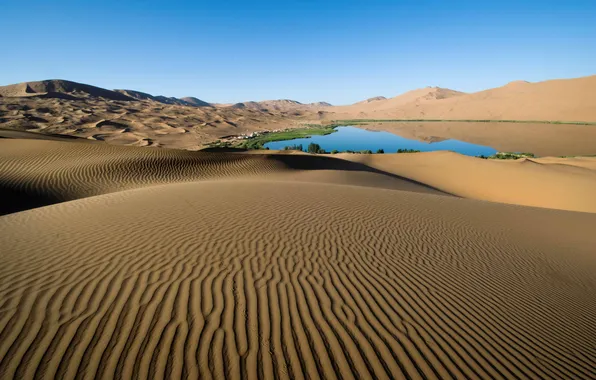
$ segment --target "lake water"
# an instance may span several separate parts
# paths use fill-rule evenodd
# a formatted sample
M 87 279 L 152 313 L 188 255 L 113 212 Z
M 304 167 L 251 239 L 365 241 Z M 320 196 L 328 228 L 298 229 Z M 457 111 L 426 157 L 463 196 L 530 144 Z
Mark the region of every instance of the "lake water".
M 497 150 L 487 146 L 478 145 L 452 139 L 435 142 L 424 142 L 405 138 L 388 132 L 376 131 L 370 131 L 363 129 L 349 126 L 347 127 L 338 127 L 334 133 L 322 136 L 318 135 L 307 138 L 270 142 L 263 146 L 273 150 L 282 150 L 287 146 L 299 145 L 302 144 L 305 151 L 310 143 L 315 143 L 320 145 L 322 149 L 328 152 L 333 150 L 344 151 L 350 150 L 355 151 L 370 150 L 375 152 L 379 149 L 383 149 L 385 153 L 394 153 L 399 149 L 411 149 L 423 151 L 436 151 L 447 150 L 457 152 L 464 155 L 475 156 L 483 155 L 488 156 L 495 154 Z

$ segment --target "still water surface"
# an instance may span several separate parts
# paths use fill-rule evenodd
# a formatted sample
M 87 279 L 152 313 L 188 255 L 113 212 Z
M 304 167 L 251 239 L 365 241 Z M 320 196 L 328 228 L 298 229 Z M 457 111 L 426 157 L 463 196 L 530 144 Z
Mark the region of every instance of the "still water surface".
M 270 142 L 265 144 L 265 147 L 274 150 L 283 150 L 285 146 L 302 145 L 305 151 L 309 143 L 315 143 L 320 145 L 325 151 L 330 152 L 334 150 L 343 151 L 351 150 L 355 151 L 370 150 L 375 152 L 379 149 L 383 149 L 385 153 L 394 153 L 399 149 L 411 149 L 423 151 L 436 151 L 447 150 L 457 152 L 464 155 L 475 156 L 483 155 L 488 156 L 495 154 L 498 151 L 491 147 L 474 144 L 452 139 L 435 142 L 424 142 L 405 138 L 388 132 L 378 131 L 371 131 L 354 127 L 348 126 L 346 127 L 338 127 L 334 133 L 322 136 L 318 135 L 307 138 Z

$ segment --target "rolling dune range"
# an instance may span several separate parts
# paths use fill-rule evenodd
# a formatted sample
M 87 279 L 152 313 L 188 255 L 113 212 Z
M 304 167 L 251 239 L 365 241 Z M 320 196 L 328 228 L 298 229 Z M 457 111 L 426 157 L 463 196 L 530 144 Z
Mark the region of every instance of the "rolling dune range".
M 495 162 L 444 152 L 408 155 L 339 155 L 332 157 L 277 152 L 217 153 L 112 146 L 104 143 L 62 139 L 34 140 L 21 131 L 0 140 L 0 188 L 3 204 L 0 230 L 0 378 L 258 378 L 354 378 L 593 378 L 596 374 L 596 303 L 595 206 L 596 158 L 547 158 L 508 162 Z
M 533 83 L 522 81 L 515 81 L 500 87 L 472 93 L 462 93 L 448 89 L 433 87 L 410 91 L 389 99 L 384 99 L 345 106 L 330 107 L 325 109 L 325 117 L 331 119 L 371 118 L 376 119 L 443 119 L 466 120 L 529 120 L 552 121 L 584 121 L 596 122 L 596 99 L 591 95 L 596 87 L 596 75 L 578 78 L 550 80 Z
M 277 107 L 275 100 L 253 107 L 215 106 L 193 97 L 179 99 L 153 95 L 131 90 L 109 90 L 75 82 L 60 80 L 48 80 L 0 86 L 0 128 L 49 134 L 58 134 L 79 137 L 121 145 L 148 146 L 195 150 L 226 135 L 234 135 L 267 129 L 292 127 L 300 120 L 312 118 L 314 105 L 303 105 L 299 108 Z
M 494 120 L 596 122 L 596 100 L 592 95 L 596 88 L 596 75 L 578 78 L 552 80 L 534 83 L 516 81 L 500 87 L 472 93 L 466 93 L 438 87 L 427 87 L 413 90 L 391 98 L 377 97 L 345 106 L 333 106 L 327 102 L 305 103 L 284 99 L 223 104 L 209 103 L 194 97 L 176 98 L 152 95 L 133 90 L 109 90 L 65 80 L 51 80 L 22 83 L 0 87 L 0 128 L 72 136 L 108 142 L 112 144 L 161 147 L 191 150 L 197 150 L 223 137 L 259 131 L 302 127 L 306 124 L 329 123 L 335 120 L 358 119 L 447 120 Z M 505 148 L 525 147 L 525 141 L 542 140 L 530 145 L 544 147 L 552 135 L 567 137 L 559 146 L 552 146 L 551 151 L 563 150 L 571 154 L 593 154 L 586 142 L 586 135 L 592 136 L 591 132 L 577 132 L 572 130 L 575 126 L 563 125 L 515 124 L 507 128 L 492 124 L 484 125 L 465 123 L 434 123 L 423 128 L 425 133 L 416 133 L 417 126 L 409 125 L 397 127 L 383 123 L 375 125 L 374 128 L 422 140 L 435 137 L 462 139 L 469 142 L 482 141 L 485 145 L 498 144 Z

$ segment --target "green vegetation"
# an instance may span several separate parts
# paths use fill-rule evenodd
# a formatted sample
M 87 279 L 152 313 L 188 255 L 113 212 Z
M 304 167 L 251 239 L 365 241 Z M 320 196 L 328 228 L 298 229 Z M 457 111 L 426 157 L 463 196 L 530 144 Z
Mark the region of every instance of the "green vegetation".
M 384 154 L 385 153 L 383 149 L 379 149 L 375 152 L 378 154 Z
M 489 156 L 481 155 L 476 157 L 483 159 L 494 159 L 511 160 L 515 160 L 523 158 L 533 158 L 536 156 L 532 153 L 526 153 L 506 152 L 497 152 L 496 154 Z
M 284 150 L 289 150 L 304 151 L 303 146 L 302 144 L 298 144 L 300 145 L 296 145 L 286 146 L 285 145 Z
M 310 143 L 308 146 L 307 151 L 308 153 L 315 154 L 325 154 L 326 152 L 325 150 L 321 148 L 319 144 L 314 143 Z
M 278 132 L 265 133 L 254 137 L 249 138 L 233 144 L 234 147 L 249 149 L 263 149 L 264 145 L 269 142 L 289 140 L 309 137 L 315 135 L 327 135 L 335 132 L 334 126 L 328 126 L 316 125 L 311 127 L 296 129 L 294 129 Z
M 374 123 L 419 122 L 466 122 L 489 123 L 521 123 L 544 124 L 557 124 L 580 125 L 596 125 L 596 122 L 566 121 L 551 121 L 529 120 L 493 120 L 481 119 L 477 120 L 467 119 L 460 120 L 454 119 L 349 119 L 347 120 L 333 120 L 331 125 L 340 126 L 354 125 L 361 124 Z
M 209 148 L 229 148 L 233 147 L 232 144 L 226 141 L 227 142 L 222 142 L 221 140 L 217 140 L 208 144 L 207 144 Z
M 398 149 L 396 153 L 417 153 L 421 152 L 420 150 L 408 149 Z

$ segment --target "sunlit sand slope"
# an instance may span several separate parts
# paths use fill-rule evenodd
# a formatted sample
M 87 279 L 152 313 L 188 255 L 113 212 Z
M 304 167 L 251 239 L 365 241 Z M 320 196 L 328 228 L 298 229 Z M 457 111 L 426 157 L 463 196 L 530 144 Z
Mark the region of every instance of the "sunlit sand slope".
M 257 178 L 284 181 L 344 184 L 445 195 L 451 194 L 467 198 L 574 211 L 596 212 L 596 157 L 574 158 L 548 158 L 505 162 L 501 160 L 484 160 L 448 152 L 405 154 L 364 155 L 354 154 L 325 155 L 289 154 L 262 151 L 256 154 L 232 153 L 193 152 L 176 150 L 113 146 L 101 143 L 83 143 L 75 141 L 52 141 L 17 139 L 0 139 L 0 214 L 4 214 L 75 199 L 135 188 L 180 182 L 242 178 Z
M 285 154 L 240 154 L 191 152 L 187 151 L 114 146 L 105 144 L 16 139 L 0 139 L 0 195 L 4 202 L 0 203 L 0 215 L 40 206 L 128 189 L 178 182 L 232 178 L 253 177 L 294 181 L 315 181 L 379 187 L 438 194 L 444 194 L 425 185 L 358 163 L 321 156 Z
M 355 378 L 594 378 L 596 374 L 596 295 L 595 215 L 506 205 L 403 191 L 330 184 L 270 182 L 252 179 L 165 185 L 98 196 L 7 215 L 0 218 L 0 378 L 177 378 Z
M 485 160 L 451 152 L 443 151 L 439 152 L 408 154 L 386 154 L 364 155 L 343 154 L 339 156 L 343 159 L 361 163 L 376 169 L 415 180 L 454 195 L 467 198 L 522 205 L 596 213 L 596 157 L 546 158 L 511 160 Z

